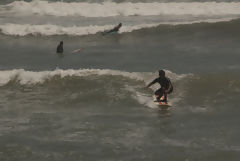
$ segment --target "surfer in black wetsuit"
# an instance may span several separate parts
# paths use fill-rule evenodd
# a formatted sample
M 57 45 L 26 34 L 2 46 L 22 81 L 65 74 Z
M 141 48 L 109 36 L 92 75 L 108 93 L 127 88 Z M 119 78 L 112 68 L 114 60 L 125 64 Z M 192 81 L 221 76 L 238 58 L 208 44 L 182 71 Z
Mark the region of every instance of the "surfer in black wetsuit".
M 120 23 L 112 29 L 104 33 L 105 34 L 116 32 L 118 32 L 122 25 L 122 23 Z
M 63 49 L 63 41 L 61 41 L 57 47 L 56 53 L 62 54 L 64 50 Z
M 169 78 L 165 77 L 165 71 L 163 70 L 159 70 L 159 77 L 155 79 L 145 87 L 148 88 L 152 85 L 156 83 L 159 83 L 161 85 L 161 89 L 160 87 L 159 89 L 155 91 L 156 101 L 161 102 L 166 102 L 167 104 L 167 94 L 169 94 L 173 91 L 173 87 Z

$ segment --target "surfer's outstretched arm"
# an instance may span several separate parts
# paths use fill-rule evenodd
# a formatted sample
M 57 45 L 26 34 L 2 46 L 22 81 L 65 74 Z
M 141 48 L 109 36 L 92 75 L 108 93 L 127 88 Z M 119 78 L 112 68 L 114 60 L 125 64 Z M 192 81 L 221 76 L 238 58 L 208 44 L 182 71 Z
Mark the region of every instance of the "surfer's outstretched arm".
M 148 88 L 157 82 L 157 77 L 156 79 L 149 83 L 145 88 Z
M 148 88 L 152 85 L 154 84 L 152 82 L 150 83 L 146 86 L 144 87 L 147 88 Z

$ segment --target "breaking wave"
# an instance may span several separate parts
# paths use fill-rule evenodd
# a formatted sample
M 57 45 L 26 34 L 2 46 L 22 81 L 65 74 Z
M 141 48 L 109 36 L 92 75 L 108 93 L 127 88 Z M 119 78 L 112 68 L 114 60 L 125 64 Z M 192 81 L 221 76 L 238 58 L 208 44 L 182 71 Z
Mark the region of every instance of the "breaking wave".
M 17 85 L 23 86 L 23 88 L 30 86 L 34 90 L 36 85 L 47 89 L 52 87 L 48 85 L 57 86 L 57 89 L 68 90 L 75 91 L 81 85 L 81 91 L 84 90 L 88 91 L 92 89 L 97 90 L 99 93 L 104 91 L 107 93 L 101 93 L 107 95 L 111 93 L 110 95 L 115 95 L 120 92 L 125 97 L 130 97 L 138 103 L 151 108 L 155 108 L 158 106 L 153 103 L 152 94 L 154 93 L 144 89 L 143 88 L 144 86 L 155 78 L 158 75 L 156 73 L 144 72 L 128 72 L 115 70 L 101 69 L 93 69 L 65 70 L 57 69 L 53 71 L 42 71 L 38 72 L 30 71 L 26 71 L 22 69 L 14 70 L 0 71 L 0 86 L 12 87 L 15 89 Z M 167 75 L 175 82 L 181 82 L 179 81 L 190 74 L 176 74 L 170 71 L 166 70 Z M 156 84 L 151 87 L 153 91 L 160 86 Z M 174 97 L 171 102 L 174 103 Z M 178 92 L 175 93 L 178 95 Z
M 69 69 L 67 70 L 57 69 L 53 71 L 41 71 L 37 72 L 33 71 L 27 71 L 23 69 L 13 69 L 15 70 L 10 70 L 0 71 L 0 84 L 1 86 L 6 84 L 10 81 L 14 79 L 17 79 L 20 84 L 29 84 L 44 83 L 44 81 L 50 79 L 55 76 L 57 75 L 61 78 L 67 77 L 68 76 L 72 77 L 70 76 L 84 77 L 92 75 L 97 75 L 101 76 L 102 75 L 121 76 L 125 77 L 139 81 L 145 81 L 147 82 L 153 79 L 156 75 L 155 73 L 128 72 L 116 70 L 104 69 L 78 69 L 80 70 Z M 166 71 L 168 75 L 172 78 L 176 80 L 181 79 L 181 78 L 187 76 L 184 74 L 178 75 L 169 71 Z
M 156 2 L 150 3 L 135 3 L 127 2 L 121 3 L 109 2 L 97 3 L 93 3 L 79 2 L 81 3 L 73 2 L 69 3 L 63 2 L 57 2 L 39 1 L 35 0 L 30 2 L 20 1 L 16 1 L 9 4 L 0 6 L 0 13 L 10 13 L 14 14 L 18 16 L 23 15 L 34 15 L 36 14 L 41 15 L 64 16 L 72 16 L 95 17 L 99 17 L 124 16 L 138 16 L 161 15 L 208 15 L 233 15 L 240 14 L 240 2 L 232 2 L 228 3 L 224 2 L 216 3 L 218 2 L 207 2 L 203 3 L 197 2 L 192 2 L 188 3 L 184 2 L 178 3 L 174 2 L 168 3 L 160 3 Z
M 23 24 L 18 24 L 8 23 L 0 25 L 0 32 L 6 35 L 16 36 L 37 35 L 48 36 L 61 35 L 78 36 L 94 34 L 108 30 L 114 27 L 113 25 L 109 25 L 99 26 L 95 25 L 85 26 L 68 26 L 68 27 L 50 24 L 39 25 Z M 198 21 L 184 22 L 164 22 L 152 24 L 143 24 L 132 26 L 134 25 L 124 25 L 119 32 L 120 33 L 125 33 L 146 28 L 151 28 L 156 27 L 160 25 L 172 25 L 193 24 L 205 22 L 208 23 L 213 23 L 221 21 L 228 21 L 233 20 L 230 18 L 225 18 L 220 20 L 218 19 L 210 19 Z
M 3 34 L 17 36 L 36 35 L 50 36 L 57 35 L 62 35 L 79 36 L 84 35 L 95 34 L 102 31 L 110 29 L 114 26 L 110 25 L 100 26 L 92 26 L 94 25 L 88 26 L 78 26 L 66 27 L 48 24 L 46 25 L 37 25 L 23 24 L 25 25 L 17 24 L 3 24 L 5 25 L 0 25 L 0 29 Z M 143 25 L 133 26 L 128 26 L 122 27 L 120 33 L 126 32 L 130 32 L 134 30 L 139 30 L 137 29 L 145 28 L 154 27 L 158 25 L 159 24 L 147 24 Z

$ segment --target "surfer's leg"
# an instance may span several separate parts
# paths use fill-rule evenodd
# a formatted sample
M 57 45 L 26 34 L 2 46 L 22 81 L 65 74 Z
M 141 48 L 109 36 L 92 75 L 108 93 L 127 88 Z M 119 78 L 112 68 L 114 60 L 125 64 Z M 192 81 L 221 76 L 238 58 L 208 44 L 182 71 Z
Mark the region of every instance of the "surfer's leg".
M 169 92 L 165 93 L 164 94 L 164 98 L 160 101 L 162 102 L 166 102 L 167 104 L 167 94 L 168 94 L 172 93 L 173 89 L 172 87 Z
M 156 92 L 155 90 L 155 94 L 157 101 L 160 101 L 160 99 L 163 95 L 163 91 L 161 87 L 160 90 L 159 88 Z
M 164 94 L 163 99 L 162 97 L 161 102 L 166 102 L 167 104 L 167 94 Z

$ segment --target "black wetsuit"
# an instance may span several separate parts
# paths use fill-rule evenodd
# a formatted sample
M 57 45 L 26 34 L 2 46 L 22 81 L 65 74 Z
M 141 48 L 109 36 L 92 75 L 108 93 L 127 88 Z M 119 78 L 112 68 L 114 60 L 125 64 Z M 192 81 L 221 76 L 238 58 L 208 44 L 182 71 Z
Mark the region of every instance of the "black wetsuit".
M 108 31 L 106 33 L 118 32 L 122 25 L 119 24 L 119 25 Z
M 168 92 L 169 95 L 173 90 L 173 87 L 169 78 L 165 77 L 159 77 L 157 78 L 150 83 L 152 84 L 159 83 L 161 86 L 161 88 L 156 91 L 155 90 L 155 95 L 158 95 L 159 100 L 163 95 L 164 94 L 164 90 L 168 90 L 170 85 L 171 85 L 171 87 L 169 91 Z M 165 102 L 167 99 L 168 98 L 165 98 Z
M 59 44 L 57 47 L 57 51 L 55 52 L 59 53 L 63 53 L 63 44 Z
M 118 32 L 119 30 L 118 26 L 117 28 L 116 26 L 115 28 L 108 31 L 107 33 Z

